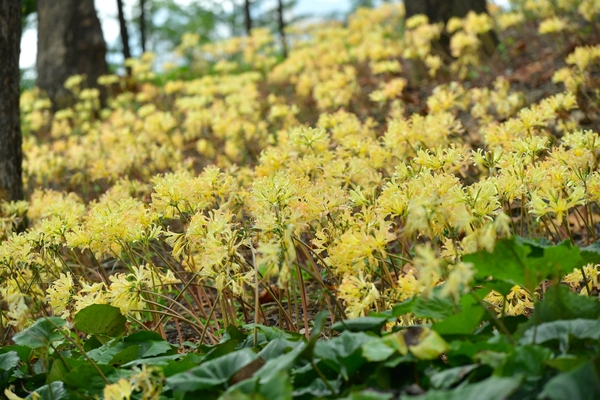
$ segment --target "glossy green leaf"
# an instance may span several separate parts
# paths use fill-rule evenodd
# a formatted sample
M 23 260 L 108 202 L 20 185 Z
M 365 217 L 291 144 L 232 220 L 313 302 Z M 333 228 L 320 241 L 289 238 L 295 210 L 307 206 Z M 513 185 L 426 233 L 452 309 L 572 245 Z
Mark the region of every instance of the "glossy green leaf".
M 598 368 L 599 366 L 597 360 L 596 363 L 590 361 L 569 372 L 560 374 L 551 379 L 545 386 L 543 391 L 538 398 L 557 400 L 579 400 L 596 399 L 600 398 L 600 376 Z
M 242 349 L 215 359 L 201 363 L 199 366 L 185 372 L 177 374 L 167 378 L 167 382 L 172 389 L 177 392 L 189 392 L 214 388 L 224 384 L 240 370 L 258 358 L 258 357 L 251 349 Z
M 14 368 L 20 363 L 20 359 L 19 354 L 15 351 L 9 351 L 9 352 L 2 354 L 0 354 L 0 370 L 8 371 Z
M 14 343 L 18 345 L 26 346 L 33 349 L 47 347 L 50 343 L 61 340 L 63 337 L 62 333 L 57 330 L 66 324 L 66 321 L 59 317 L 48 317 L 40 319 L 28 328 L 14 335 L 13 338 Z
M 125 328 L 126 318 L 123 316 L 118 308 L 107 304 L 93 304 L 83 309 L 76 314 L 74 318 L 74 322 L 75 328 L 89 335 L 97 335 L 111 337 L 115 337 L 124 332 Z
M 353 319 L 340 321 L 333 324 L 332 329 L 341 332 L 345 331 L 356 332 L 371 332 L 379 334 L 383 326 L 387 322 L 388 318 L 376 317 L 361 317 Z
M 396 349 L 389 346 L 380 338 L 376 338 L 363 344 L 362 346 L 362 354 L 365 359 L 371 362 L 379 362 L 387 360 L 391 356 L 397 352 Z
M 579 318 L 586 319 L 596 319 L 600 318 L 600 301 L 596 298 L 582 296 L 572 292 L 569 288 L 562 285 L 553 285 L 544 293 L 544 297 L 542 301 L 536 303 L 535 311 L 528 326 L 541 323 L 562 320 L 567 320 Z
M 64 400 L 69 398 L 69 394 L 68 390 L 64 386 L 64 382 L 57 381 L 43 386 L 37 389 L 26 397 L 26 399 L 45 400 Z
M 437 320 L 453 315 L 455 312 L 454 306 L 449 298 L 442 298 L 438 296 L 432 296 L 427 299 L 420 297 L 416 299 L 412 307 L 412 312 L 419 318 L 427 318 Z
M 533 327 L 526 330 L 523 336 L 520 340 L 520 344 L 538 344 L 546 342 L 550 340 L 559 340 L 563 352 L 567 349 L 571 338 L 600 340 L 600 320 L 574 319 L 572 320 L 563 320 L 544 323 Z
M 458 314 L 452 315 L 438 321 L 433 325 L 432 329 L 442 335 L 447 335 L 470 334 L 478 327 L 486 314 L 485 310 L 471 294 L 466 294 L 461 297 L 460 302 L 461 310 Z
M 546 247 L 530 241 L 513 237 L 509 239 L 503 239 L 497 242 L 492 253 L 484 250 L 463 257 L 463 261 L 473 263 L 477 271 L 475 277 L 482 282 L 486 281 L 489 276 L 508 283 L 521 286 L 533 292 L 544 279 L 560 276 L 561 271 L 571 271 L 581 258 L 579 249 L 566 241 L 559 245 Z
M 504 400 L 520 386 L 520 378 L 509 378 L 491 377 L 477 383 L 465 385 L 454 389 L 442 391 L 440 390 L 430 390 L 424 395 L 412 397 L 406 396 L 402 396 L 402 400 L 480 400 L 484 399 L 489 400 Z
M 435 373 L 430 376 L 430 380 L 431 384 L 434 389 L 448 389 L 453 386 L 462 381 L 474 370 L 481 366 L 477 364 L 472 364 L 468 365 L 446 369 Z

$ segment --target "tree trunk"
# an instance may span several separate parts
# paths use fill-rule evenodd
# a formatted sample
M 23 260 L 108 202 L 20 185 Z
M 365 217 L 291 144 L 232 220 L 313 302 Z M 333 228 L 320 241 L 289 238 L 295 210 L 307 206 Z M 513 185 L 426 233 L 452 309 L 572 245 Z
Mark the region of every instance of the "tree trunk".
M 245 25 L 247 35 L 249 36 L 251 35 L 252 23 L 251 15 L 250 10 L 250 0 L 245 0 L 244 5 Z
M 140 0 L 139 6 L 140 8 L 140 26 L 141 46 L 142 52 L 146 52 L 146 36 L 145 15 L 145 0 Z
M 106 58 L 107 47 L 102 34 L 101 26 L 94 7 L 94 0 L 37 0 L 38 18 L 38 44 L 36 68 L 38 75 L 37 85 L 48 94 L 56 109 L 65 107 L 72 103 L 71 93 L 63 85 L 67 78 L 76 74 L 85 74 L 87 78 L 87 87 L 97 87 L 97 77 L 108 73 Z
M 486 0 L 404 0 L 407 19 L 415 15 L 422 14 L 426 15 L 431 23 L 441 22 L 446 23 L 450 18 L 455 17 L 464 18 L 471 10 L 478 14 L 487 13 L 487 4 Z M 491 31 L 487 38 L 483 38 L 484 50 L 490 56 L 499 42 L 495 32 Z M 449 43 L 450 37 L 444 32 L 440 41 L 449 54 Z M 486 45 L 490 40 L 492 45 Z
M 131 58 L 131 54 L 129 44 L 129 37 L 125 18 L 123 10 L 123 4 L 122 0 L 117 0 L 118 17 L 119 21 L 121 39 L 123 48 L 123 52 L 124 60 Z M 131 69 L 127 67 L 127 74 L 130 75 L 131 73 Z
M 278 6 L 277 10 L 278 20 L 278 29 L 282 46 L 282 53 L 284 58 L 287 58 L 287 46 L 285 34 L 285 28 L 284 13 L 283 0 L 278 0 Z
M 20 91 L 19 84 L 20 80 L 19 59 L 20 51 L 22 0 L 0 0 L 0 200 L 19 200 L 23 198 L 22 164 L 22 139 L 20 127 L 20 112 L 19 105 Z

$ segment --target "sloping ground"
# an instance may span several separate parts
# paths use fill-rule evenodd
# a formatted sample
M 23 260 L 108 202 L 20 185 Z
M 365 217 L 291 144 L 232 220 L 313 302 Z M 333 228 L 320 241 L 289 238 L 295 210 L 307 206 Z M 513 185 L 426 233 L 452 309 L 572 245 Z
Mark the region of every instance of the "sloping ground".
M 201 345 L 236 339 L 219 356 L 259 339 L 232 327 L 256 322 L 303 334 L 314 341 L 292 340 L 307 347 L 288 363 L 298 369 L 270 379 L 301 381 L 302 370 L 328 357 L 341 366 L 355 353 L 327 357 L 311 349 L 322 328 L 314 329 L 316 311 L 328 310 L 327 334 L 332 323 L 379 312 L 355 331 L 388 331 L 415 324 L 441 323 L 432 339 L 401 330 L 406 345 L 390 343 L 399 335 L 384 334 L 377 355 L 363 353 L 364 363 L 379 362 L 393 377 L 399 364 L 416 362 L 413 374 L 422 374 L 430 361 L 440 371 L 473 363 L 485 367 L 482 374 L 460 375 L 448 386 L 412 381 L 420 389 L 446 389 L 468 376 L 475 382 L 489 376 L 516 376 L 518 372 L 497 372 L 508 364 L 483 358 L 479 351 L 498 351 L 506 362 L 530 353 L 544 369 L 535 392 L 560 372 L 595 374 L 596 334 L 571 334 L 594 343 L 589 353 L 567 352 L 563 335 L 560 349 L 513 348 L 517 342 L 529 347 L 526 318 L 550 289 L 558 306 L 537 323 L 574 319 L 573 306 L 589 308 L 582 325 L 597 323 L 598 264 L 594 245 L 583 250 L 568 245 L 589 246 L 599 237 L 597 200 L 600 196 L 598 117 L 598 11 L 590 0 L 576 5 L 527 1 L 522 11 L 450 21 L 445 28 L 417 17 L 404 21 L 402 8 L 390 5 L 374 10 L 361 10 L 344 26 L 334 23 L 292 31 L 289 58 L 280 60 L 275 38 L 260 29 L 251 36 L 199 47 L 195 35 L 185 35 L 178 50 L 190 60 L 190 67 L 158 76 L 152 71 L 152 54 L 131 61 L 132 78 L 103 77 L 101 83 L 112 96 L 103 109 L 96 89 L 82 89 L 80 76 L 66 82 L 78 100 L 74 106 L 51 115 L 48 102 L 34 90 L 22 96 L 26 182 L 30 193 L 29 201 L 2 205 L 0 256 L 3 343 L 8 344 L 39 317 L 52 314 L 70 322 L 92 305 L 108 307 L 127 317 L 126 331 L 153 330 L 181 345 L 188 338 Z M 466 351 L 467 360 L 450 362 L 453 334 L 492 343 L 499 332 L 511 348 L 483 347 Z M 348 394 L 351 372 L 338 370 L 317 372 L 323 395 Z M 502 40 L 494 56 L 483 56 L 480 39 L 493 27 Z M 25 352 L 1 369 L 27 368 L 34 354 Z M 444 28 L 452 34 L 449 55 L 435 43 Z M 100 337 L 85 350 L 97 349 L 114 334 L 77 329 Z M 45 364 L 33 374 L 49 384 L 50 365 Z M 12 234 L 27 213 L 29 227 L 24 233 Z M 512 393 L 524 385 L 522 378 L 506 383 Z M 228 374 L 214 389 L 219 394 L 231 381 Z M 425 342 L 426 356 L 407 348 Z M 54 375 L 70 389 L 79 387 L 62 375 Z M 74 349 L 77 336 L 59 345 Z M 566 324 L 568 333 L 588 329 Z M 327 381 L 338 372 L 344 384 Z M 278 351 L 285 352 L 297 345 L 286 343 Z M 551 361 L 560 356 L 580 361 Z M 26 378 L 8 374 L 14 382 Z

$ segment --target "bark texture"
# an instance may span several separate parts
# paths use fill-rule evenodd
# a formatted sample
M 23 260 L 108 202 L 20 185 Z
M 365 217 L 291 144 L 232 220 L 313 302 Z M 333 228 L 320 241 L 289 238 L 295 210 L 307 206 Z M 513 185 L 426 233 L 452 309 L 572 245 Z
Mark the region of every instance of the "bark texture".
M 406 18 L 419 14 L 427 15 L 430 22 L 442 22 L 446 23 L 451 17 L 463 17 L 467 15 L 469 11 L 473 11 L 477 13 L 487 13 L 487 7 L 486 0 L 405 0 Z
M 478 14 L 487 13 L 487 4 L 486 0 L 404 0 L 407 19 L 415 15 L 422 14 L 426 15 L 431 23 L 441 22 L 446 23 L 450 18 L 455 17 L 464 18 L 471 10 Z M 492 54 L 499 42 L 496 33 L 492 31 L 481 37 L 484 52 L 488 55 Z M 449 47 L 450 37 L 445 32 L 440 39 L 440 43 L 449 54 Z
M 278 0 L 277 10 L 278 24 L 278 29 L 282 46 L 282 54 L 284 58 L 287 58 L 287 45 L 285 33 L 285 29 L 286 27 L 284 17 L 284 11 L 283 0 Z
M 252 21 L 250 9 L 250 0 L 245 0 L 244 5 L 244 9 L 245 25 L 246 33 L 249 37 L 251 35 L 252 23 Z
M 102 33 L 101 26 L 94 7 L 94 0 L 37 0 L 38 18 L 38 44 L 36 68 L 38 75 L 38 86 L 47 93 L 56 108 L 62 108 L 69 105 L 72 101 L 70 92 L 62 86 L 67 78 L 76 74 L 85 74 L 87 78 L 87 87 L 97 87 L 97 77 L 108 73 L 108 66 L 105 58 L 107 49 Z
M 140 36 L 142 52 L 146 52 L 146 35 L 145 14 L 145 0 L 140 0 L 139 4 L 140 10 L 140 19 L 139 23 L 140 27 Z
M 123 48 L 123 54 L 125 59 L 131 58 L 131 55 L 129 43 L 129 36 L 123 8 L 123 0 L 117 0 L 118 17 L 119 21 L 121 39 Z
M 21 29 L 22 0 L 0 0 L 0 200 L 19 200 L 23 198 L 22 164 L 22 139 L 20 127 L 19 91 L 20 75 L 19 64 Z

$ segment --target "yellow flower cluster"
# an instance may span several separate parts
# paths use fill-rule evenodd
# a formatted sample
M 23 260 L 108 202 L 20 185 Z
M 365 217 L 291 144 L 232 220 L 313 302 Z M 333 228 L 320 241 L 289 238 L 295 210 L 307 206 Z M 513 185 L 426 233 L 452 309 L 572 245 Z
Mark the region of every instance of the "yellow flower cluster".
M 381 310 L 441 285 L 440 294 L 455 301 L 469 289 L 475 266 L 461 261 L 462 254 L 493 248 L 498 239 L 514 234 L 560 241 L 577 229 L 588 240 L 596 239 L 594 214 L 600 195 L 600 138 L 596 132 L 581 129 L 573 115 L 579 90 L 589 84 L 600 53 L 599 47 L 578 47 L 567 59 L 568 67 L 555 73 L 554 82 L 564 82 L 566 90 L 523 108 L 523 97 L 502 77 L 486 88 L 457 81 L 438 85 L 424 103 L 423 112 L 410 113 L 407 92 L 424 68 L 434 80 L 442 69 L 459 79 L 480 66 L 481 36 L 494 27 L 517 27 L 526 19 L 523 13 L 468 16 L 450 21 L 445 28 L 420 15 L 405 21 L 402 6 L 387 5 L 375 10 L 360 10 L 343 26 L 335 22 L 289 32 L 294 44 L 286 60 L 278 62 L 276 39 L 265 30 L 255 30 L 251 36 L 200 46 L 198 36 L 186 34 L 178 51 L 191 59 L 194 71 L 211 72 L 190 80 L 171 80 L 161 86 L 153 83 L 153 54 L 126 63 L 133 69 L 127 88 L 117 76 L 103 76 L 99 81 L 109 93 L 106 107 L 101 110 L 99 92 L 82 87 L 83 77 L 72 77 L 66 84 L 78 100 L 73 107 L 51 114 L 48 101 L 37 91 L 25 92 L 21 98 L 24 126 L 25 179 L 30 191 L 28 202 L 0 203 L 0 292 L 3 303 L 0 325 L 20 331 L 49 306 L 55 314 L 70 318 L 88 304 L 112 304 L 139 324 L 160 324 L 166 317 L 191 321 L 198 330 L 217 313 L 226 323 L 253 306 L 260 290 L 270 291 L 290 327 L 310 297 L 303 291 L 312 283 L 321 287 L 328 278 L 348 317 L 364 315 L 370 310 Z M 539 32 L 556 30 L 559 22 L 548 1 L 525 1 L 525 10 L 548 19 Z M 451 34 L 452 66 L 446 68 L 434 44 L 445 29 Z M 508 295 L 509 314 L 523 313 L 532 301 L 517 287 Z M 133 382 L 120 381 L 107 388 L 106 398 L 142 389 Z M 583 294 L 588 294 L 576 272 L 564 278 Z M 29 227 L 24 233 L 14 233 L 28 209 Z M 590 16 L 596 4 L 585 0 L 579 8 Z M 585 271 L 592 285 L 598 282 L 594 268 Z M 493 294 L 486 300 L 497 306 L 504 301 Z

